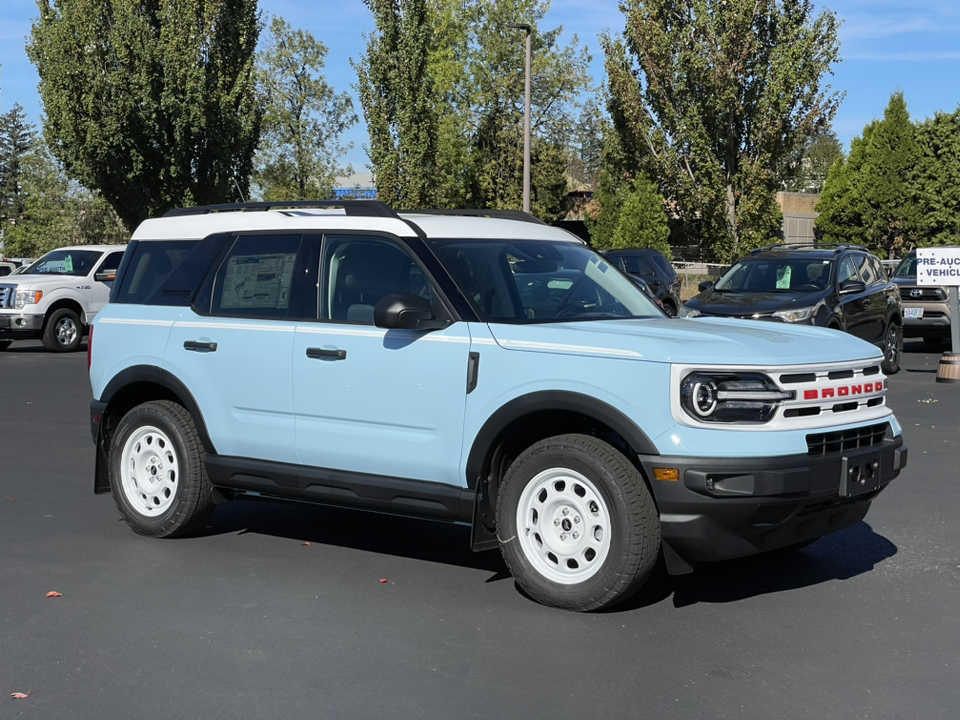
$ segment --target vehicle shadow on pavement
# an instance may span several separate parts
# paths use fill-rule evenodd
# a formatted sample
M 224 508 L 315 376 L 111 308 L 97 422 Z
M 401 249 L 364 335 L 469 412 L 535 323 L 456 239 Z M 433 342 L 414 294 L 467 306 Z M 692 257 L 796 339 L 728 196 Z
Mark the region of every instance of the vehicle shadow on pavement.
M 495 550 L 477 553 L 470 551 L 470 528 L 462 525 L 310 504 L 276 501 L 261 501 L 240 499 L 218 506 L 210 522 L 195 537 L 219 535 L 231 533 L 254 533 L 325 545 L 330 545 L 493 572 L 488 582 L 511 578 L 499 552 Z
M 620 611 L 634 609 L 660 602 L 672 594 L 674 607 L 681 608 L 702 602 L 717 603 L 732 602 L 766 594 L 788 591 L 834 580 L 846 580 L 871 571 L 876 565 L 897 554 L 897 546 L 876 532 L 864 521 L 852 527 L 826 536 L 809 547 L 795 552 L 769 553 L 717 563 L 698 563 L 692 574 L 670 577 L 659 567 L 651 581 L 635 596 L 612 611 Z

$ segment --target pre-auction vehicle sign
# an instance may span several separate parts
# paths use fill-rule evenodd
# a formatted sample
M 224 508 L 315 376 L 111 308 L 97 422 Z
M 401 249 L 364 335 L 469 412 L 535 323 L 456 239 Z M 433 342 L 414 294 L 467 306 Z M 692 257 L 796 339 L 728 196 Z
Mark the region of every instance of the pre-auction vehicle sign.
M 960 286 L 960 247 L 917 248 L 917 276 L 919 285 L 942 286 Z

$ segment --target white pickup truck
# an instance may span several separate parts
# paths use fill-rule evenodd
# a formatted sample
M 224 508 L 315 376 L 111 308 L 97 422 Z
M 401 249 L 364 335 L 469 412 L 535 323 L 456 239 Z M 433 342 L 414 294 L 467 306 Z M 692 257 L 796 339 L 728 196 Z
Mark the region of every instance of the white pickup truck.
M 41 339 L 46 349 L 57 352 L 67 352 L 77 350 L 94 317 L 108 301 L 112 285 L 126 245 L 87 245 L 61 248 L 48 253 L 17 274 L 0 278 L 0 350 L 4 350 L 16 339 Z

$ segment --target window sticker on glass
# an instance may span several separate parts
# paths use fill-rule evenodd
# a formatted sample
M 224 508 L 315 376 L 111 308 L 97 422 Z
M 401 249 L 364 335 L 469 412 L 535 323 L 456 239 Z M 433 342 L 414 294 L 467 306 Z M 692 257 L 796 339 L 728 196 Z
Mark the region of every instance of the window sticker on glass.
M 788 265 L 777 269 L 777 274 L 776 289 L 781 290 L 790 288 L 790 283 L 792 271 L 792 267 Z
M 224 309 L 246 308 L 257 309 L 283 309 L 288 307 L 290 291 L 297 253 L 282 254 L 233 256 L 228 262 L 220 307 Z
M 71 255 L 66 255 L 63 261 L 64 272 L 71 274 L 73 273 L 73 263 Z

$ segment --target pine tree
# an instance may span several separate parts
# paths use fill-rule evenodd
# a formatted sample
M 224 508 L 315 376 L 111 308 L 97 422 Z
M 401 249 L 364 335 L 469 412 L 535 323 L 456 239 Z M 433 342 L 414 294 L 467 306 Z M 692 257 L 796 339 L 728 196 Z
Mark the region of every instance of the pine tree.
M 26 200 L 23 185 L 24 162 L 30 151 L 36 134 L 33 124 L 27 123 L 25 112 L 19 104 L 14 104 L 12 109 L 0 116 L 0 224 L 15 223 L 23 213 Z

